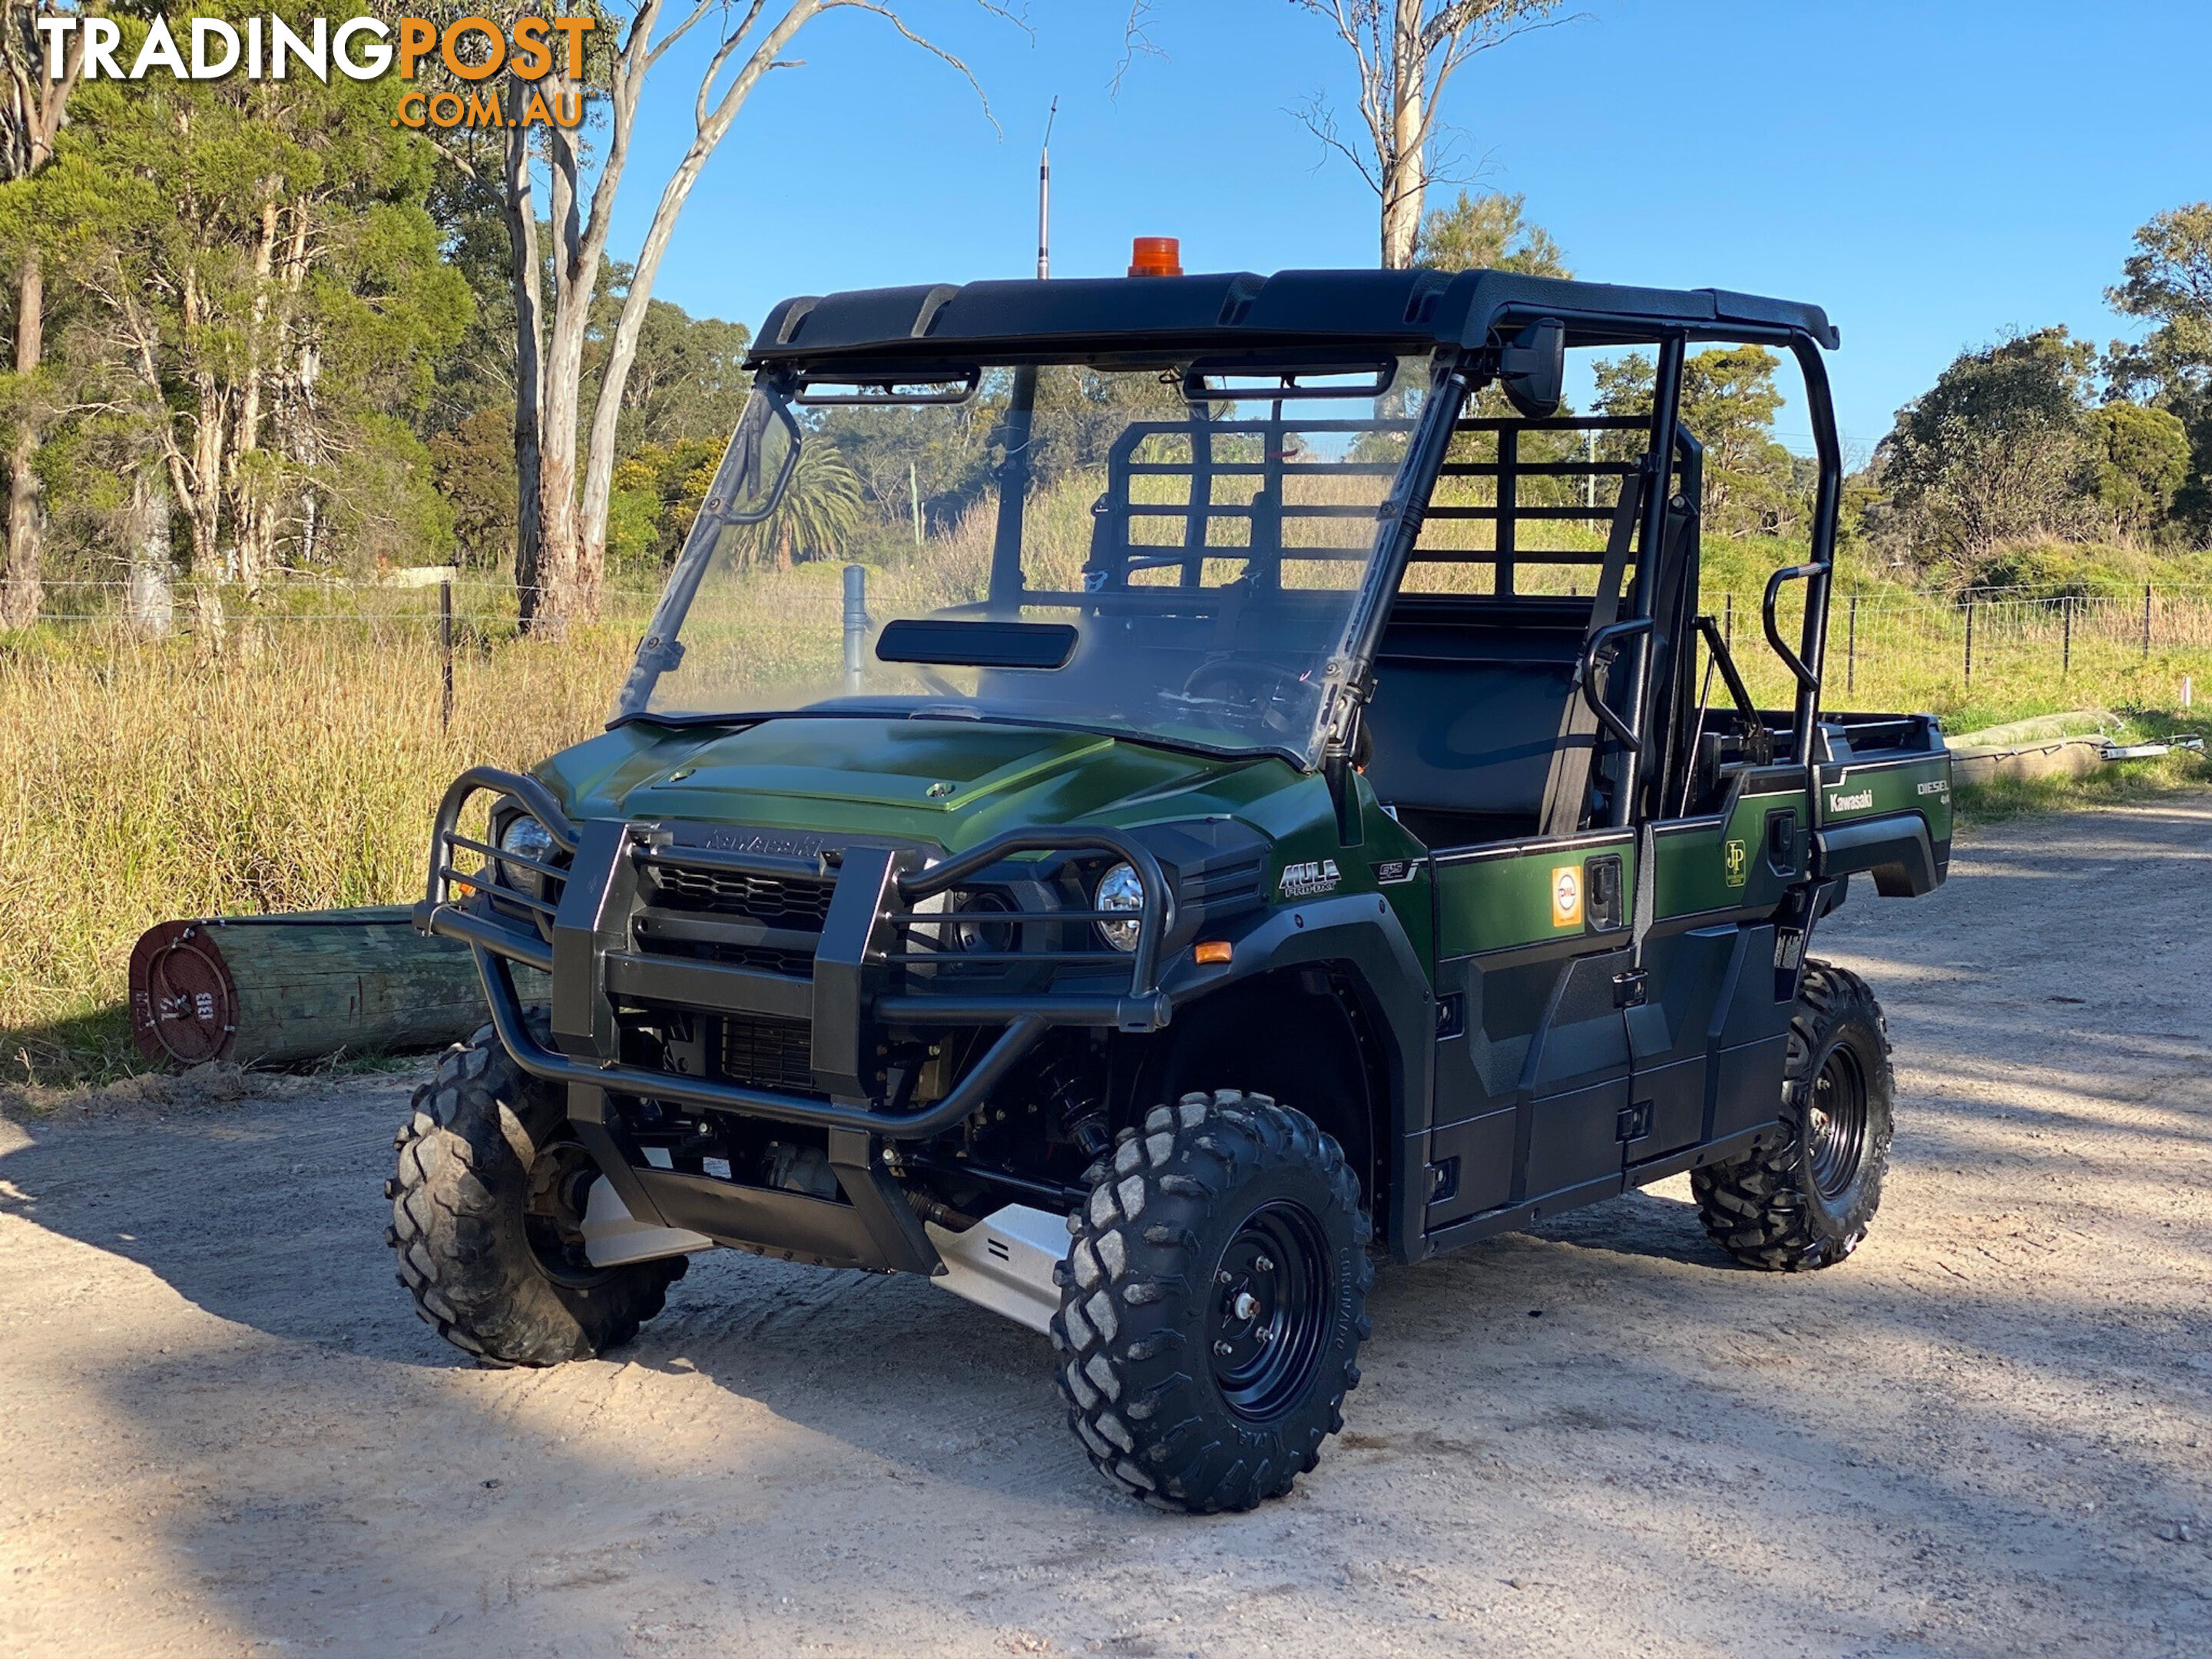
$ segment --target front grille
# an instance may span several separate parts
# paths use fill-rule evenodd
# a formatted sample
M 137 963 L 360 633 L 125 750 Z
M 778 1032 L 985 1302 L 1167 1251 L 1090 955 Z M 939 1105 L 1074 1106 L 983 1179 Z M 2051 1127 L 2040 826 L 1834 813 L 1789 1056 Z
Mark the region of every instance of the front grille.
M 813 951 L 763 945 L 731 943 L 716 940 L 670 939 L 640 932 L 639 947 L 648 953 L 705 961 L 796 978 L 811 978 L 814 967 Z
M 653 872 L 657 903 L 672 909 L 740 916 L 772 927 L 820 930 L 827 915 L 835 882 L 763 876 L 690 866 L 658 866 Z
M 1261 896 L 1265 864 L 1264 856 L 1256 854 L 1250 856 L 1218 862 L 1182 877 L 1178 890 L 1178 901 L 1186 903 L 1194 902 L 1212 907 L 1220 907 Z
M 754 1088 L 787 1093 L 817 1095 L 811 1064 L 811 1024 L 805 1021 L 750 1016 L 725 1018 L 721 1023 L 720 1068 L 726 1080 Z

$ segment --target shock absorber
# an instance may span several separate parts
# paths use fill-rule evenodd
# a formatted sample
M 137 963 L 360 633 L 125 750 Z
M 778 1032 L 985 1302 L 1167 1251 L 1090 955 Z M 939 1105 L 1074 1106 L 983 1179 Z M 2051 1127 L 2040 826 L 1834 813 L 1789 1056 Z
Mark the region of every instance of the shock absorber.
M 1051 1060 L 1042 1070 L 1040 1080 L 1044 1097 L 1060 1135 L 1080 1148 L 1086 1158 L 1097 1159 L 1110 1149 L 1112 1142 L 1104 1100 L 1089 1071 L 1064 1054 Z

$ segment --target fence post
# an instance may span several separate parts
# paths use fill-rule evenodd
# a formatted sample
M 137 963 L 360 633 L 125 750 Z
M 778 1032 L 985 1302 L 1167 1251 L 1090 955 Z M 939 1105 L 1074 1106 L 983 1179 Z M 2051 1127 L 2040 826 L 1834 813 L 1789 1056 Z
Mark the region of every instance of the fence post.
M 441 656 L 441 731 L 449 731 L 453 714 L 454 687 L 453 586 L 450 578 L 440 583 L 440 636 Z
M 2062 636 L 2062 679 L 2070 675 L 2070 647 L 2074 603 L 2073 597 L 2069 594 L 2062 597 L 2063 632 Z
M 1856 625 L 1859 608 L 1859 595 L 1853 594 L 1850 600 L 1847 657 L 1847 695 L 1855 692 Z
M 863 690 L 865 638 L 869 623 L 866 599 L 866 567 L 849 563 L 843 568 L 843 665 L 848 694 L 857 694 Z
M 1973 658 L 1973 636 L 1975 606 L 1973 599 L 1969 596 L 1966 606 L 1966 615 L 1963 683 L 1970 686 Z
M 2144 586 L 2142 654 L 2146 662 L 2150 653 L 2152 626 L 2152 603 L 2153 589 L 2151 584 L 2146 583 Z
M 1724 594 L 1723 642 L 1732 648 L 1733 612 L 1733 592 Z

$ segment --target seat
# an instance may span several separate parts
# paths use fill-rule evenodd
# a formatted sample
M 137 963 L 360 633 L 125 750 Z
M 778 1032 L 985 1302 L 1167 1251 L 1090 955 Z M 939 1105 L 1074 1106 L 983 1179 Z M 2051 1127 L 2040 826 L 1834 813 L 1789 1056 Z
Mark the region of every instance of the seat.
M 1591 605 L 1589 599 L 1497 599 L 1401 595 L 1395 603 L 1376 659 L 1376 690 L 1364 717 L 1370 746 L 1367 767 L 1369 781 L 1404 827 L 1434 850 L 1522 837 L 1538 833 L 1554 752 L 1559 748 Z

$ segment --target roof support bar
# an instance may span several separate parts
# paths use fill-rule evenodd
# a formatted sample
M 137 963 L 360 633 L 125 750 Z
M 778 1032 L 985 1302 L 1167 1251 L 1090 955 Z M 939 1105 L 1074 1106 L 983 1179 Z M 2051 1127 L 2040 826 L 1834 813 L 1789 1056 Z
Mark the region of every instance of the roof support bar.
M 1837 437 L 1832 394 L 1819 344 L 1811 337 L 1799 332 L 1790 341 L 1804 382 L 1818 458 L 1819 472 L 1808 563 L 1817 573 L 1808 576 L 1799 658 L 1810 673 L 1797 686 L 1795 708 L 1796 763 L 1809 764 L 1817 720 L 1842 480 L 1840 446 Z
M 1667 335 L 1660 344 L 1654 378 L 1652 420 L 1649 448 L 1645 457 L 1646 481 L 1641 510 L 1634 607 L 1628 620 L 1651 622 L 1672 486 L 1678 407 L 1686 350 L 1686 336 L 1676 331 Z M 1628 704 L 1638 739 L 1650 729 L 1650 715 L 1646 705 L 1654 680 L 1652 667 L 1653 630 L 1647 626 L 1634 646 Z M 1632 822 L 1650 744 L 1622 752 L 1622 776 L 1610 804 L 1609 822 L 1613 828 L 1626 827 Z

